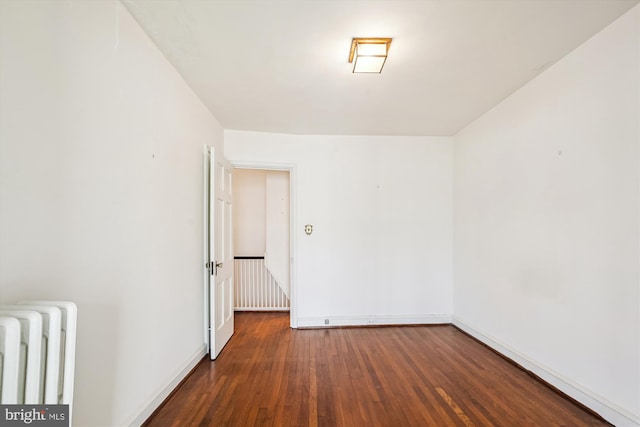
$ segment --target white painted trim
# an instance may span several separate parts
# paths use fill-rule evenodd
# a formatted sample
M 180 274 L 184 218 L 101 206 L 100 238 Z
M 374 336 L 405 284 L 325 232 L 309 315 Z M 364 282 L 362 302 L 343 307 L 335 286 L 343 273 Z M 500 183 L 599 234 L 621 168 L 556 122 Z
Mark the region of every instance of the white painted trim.
M 297 170 L 295 165 L 290 165 L 290 246 L 291 250 L 290 257 L 291 257 L 290 262 L 291 267 L 290 272 L 290 328 L 298 328 L 298 319 L 297 310 L 298 306 L 297 275 L 297 236 L 296 232 L 297 228 Z
M 156 393 L 154 397 L 148 400 L 139 414 L 123 424 L 132 427 L 137 427 L 144 423 L 149 416 L 154 412 L 178 385 L 206 355 L 207 353 L 206 347 L 203 345 L 189 360 L 184 368 L 178 371 L 170 380 L 167 384 Z
M 424 315 L 402 316 L 398 315 L 380 316 L 358 316 L 340 317 L 336 316 L 318 317 L 307 317 L 298 319 L 298 328 L 305 328 L 355 326 L 372 326 L 395 325 L 422 325 L 445 324 L 451 324 L 451 315 L 447 314 L 435 314 L 433 315 Z M 327 319 L 329 323 L 325 323 Z
M 208 246 L 209 242 L 209 177 L 210 147 L 204 144 L 203 159 L 203 259 L 201 265 L 203 269 L 203 277 L 204 313 L 203 324 L 204 342 L 208 353 L 210 350 L 210 338 L 209 327 L 210 315 L 209 311 L 210 309 L 209 284 L 210 276 L 209 271 L 205 266 L 209 259 L 209 250 Z
M 619 427 L 640 427 L 640 417 L 633 414 L 580 385 L 550 368 L 530 358 L 488 334 L 475 328 L 456 316 L 452 316 L 452 324 L 477 339 L 536 375 L 551 385 L 564 393 L 597 413 L 609 422 Z
M 297 236 L 296 232 L 297 228 L 297 177 L 295 164 L 279 163 L 246 162 L 229 160 L 233 167 L 239 169 L 271 170 L 278 171 L 285 171 L 289 172 L 290 186 L 290 258 L 291 256 L 290 270 L 290 328 L 297 328 L 299 323 L 297 315 L 297 308 L 298 304 L 297 297 Z

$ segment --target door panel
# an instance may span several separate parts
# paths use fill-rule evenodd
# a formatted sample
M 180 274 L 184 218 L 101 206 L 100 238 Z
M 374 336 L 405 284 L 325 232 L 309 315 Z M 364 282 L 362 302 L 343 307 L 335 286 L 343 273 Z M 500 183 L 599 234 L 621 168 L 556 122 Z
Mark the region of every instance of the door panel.
M 211 149 L 210 173 L 209 224 L 210 271 L 212 276 L 210 293 L 210 326 L 211 359 L 215 359 L 233 334 L 234 330 L 233 289 L 233 266 L 231 228 L 232 199 L 231 194 L 231 175 L 232 167 L 222 156 L 213 149 Z

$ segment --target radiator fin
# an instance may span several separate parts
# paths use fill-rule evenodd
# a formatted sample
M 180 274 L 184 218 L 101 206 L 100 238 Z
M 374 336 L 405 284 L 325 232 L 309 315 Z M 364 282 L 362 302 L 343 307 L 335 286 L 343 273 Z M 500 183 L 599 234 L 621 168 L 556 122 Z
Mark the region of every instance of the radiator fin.
M 77 309 L 74 303 L 69 302 L 36 300 L 38 301 L 22 301 L 16 304 L 0 306 L 0 403 L 7 404 L 69 404 L 71 417 L 75 363 Z

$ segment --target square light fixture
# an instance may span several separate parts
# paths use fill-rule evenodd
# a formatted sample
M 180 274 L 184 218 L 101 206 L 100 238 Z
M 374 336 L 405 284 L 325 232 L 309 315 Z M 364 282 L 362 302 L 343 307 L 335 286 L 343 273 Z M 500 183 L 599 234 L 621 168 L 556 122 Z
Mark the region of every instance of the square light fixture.
M 392 38 L 353 38 L 349 59 L 349 63 L 354 63 L 353 73 L 381 73 L 387 57 Z

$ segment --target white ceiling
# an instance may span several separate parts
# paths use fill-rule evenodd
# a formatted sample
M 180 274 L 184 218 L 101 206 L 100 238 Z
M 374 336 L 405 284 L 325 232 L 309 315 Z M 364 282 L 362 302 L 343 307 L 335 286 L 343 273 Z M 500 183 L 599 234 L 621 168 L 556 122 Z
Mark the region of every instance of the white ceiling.
M 301 134 L 421 135 L 452 135 L 606 26 L 640 0 L 423 0 L 406 1 L 288 0 L 124 0 L 125 5 L 225 129 Z M 348 58 L 352 37 L 393 37 L 389 57 L 381 75 L 352 74 Z

